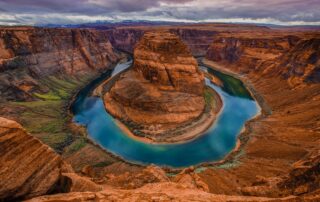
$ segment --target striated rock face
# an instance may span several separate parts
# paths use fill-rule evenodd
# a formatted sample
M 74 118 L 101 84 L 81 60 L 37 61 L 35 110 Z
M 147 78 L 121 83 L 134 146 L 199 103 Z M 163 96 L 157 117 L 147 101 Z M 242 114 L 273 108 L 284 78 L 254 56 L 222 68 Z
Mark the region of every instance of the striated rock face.
M 144 33 L 146 31 L 142 29 L 119 28 L 115 28 L 107 31 L 106 30 L 106 34 L 109 39 L 109 40 L 114 47 L 120 50 L 132 53 L 134 49 L 135 44 L 140 40 Z
M 153 131 L 158 134 L 174 128 L 181 124 L 191 121 L 200 116 L 203 112 L 205 107 L 205 103 L 203 95 L 204 91 L 204 77 L 198 68 L 196 60 L 192 57 L 188 48 L 180 41 L 178 37 L 168 32 L 151 32 L 145 34 L 142 40 L 136 46 L 134 53 L 134 63 L 132 69 L 122 74 L 108 92 L 104 96 L 106 109 L 114 116 L 126 122 L 134 122 L 130 125 L 141 125 L 146 126 L 145 130 L 151 132 Z
M 246 124 L 253 132 L 248 133 L 248 140 L 245 144 L 246 157 L 242 159 L 243 164 L 229 171 L 207 171 L 205 176 L 210 189 L 215 191 L 221 189 L 216 193 L 226 193 L 224 187 L 228 187 L 228 191 L 238 192 L 240 183 L 243 187 L 240 194 L 245 195 L 274 197 L 290 195 L 307 195 L 319 198 L 319 174 L 317 170 L 319 165 L 319 154 L 311 155 L 310 159 L 305 160 L 306 156 L 319 152 L 319 106 L 319 96 L 320 88 L 317 73 L 319 66 L 319 46 L 318 41 L 319 33 L 266 32 L 264 33 L 235 33 L 221 34 L 210 48 L 206 57 L 212 61 L 204 60 L 205 63 L 217 69 L 239 75 L 250 86 L 254 86 L 256 97 L 262 108 L 262 116 Z M 239 183 L 234 186 L 233 183 L 229 183 L 230 179 L 239 179 Z M 227 176 L 224 180 L 219 180 L 222 175 Z M 278 177 L 289 174 L 284 178 Z M 246 173 L 250 169 L 250 174 Z
M 68 170 L 68 166 L 64 164 L 60 156 L 59 156 L 51 149 L 32 136 L 27 134 L 24 130 L 18 123 L 0 117 L 0 180 L 0 199 L 10 199 L 29 198 L 45 194 L 53 190 L 56 183 L 59 179 L 62 170 Z
M 301 35 L 288 35 L 284 33 L 281 35 L 274 35 L 267 32 L 264 37 L 260 36 L 251 36 L 248 34 L 238 36 L 228 36 L 228 34 L 218 36 L 213 42 L 208 50 L 206 57 L 208 59 L 216 62 L 228 64 L 234 70 L 244 73 L 255 72 L 270 76 L 278 76 L 287 80 L 291 86 L 295 86 L 305 82 L 308 83 L 318 83 L 320 78 L 319 74 L 320 68 L 320 62 L 319 58 L 320 52 L 320 39 L 318 34 Z
M 142 72 L 143 78 L 165 90 L 172 90 L 199 95 L 203 95 L 204 85 L 204 77 L 201 73 L 197 65 L 197 61 L 191 56 L 191 53 L 186 45 L 175 35 L 168 32 L 147 32 L 136 46 L 134 52 L 134 62 L 133 69 L 138 72 Z
M 71 166 L 63 161 L 62 157 L 54 152 L 52 149 L 42 143 L 34 137 L 26 133 L 22 126 L 16 122 L 0 117 L 0 196 L 0 200 L 20 200 L 57 192 L 71 192 L 94 191 L 100 191 L 101 187 L 96 184 L 89 179 L 75 174 Z
M 303 39 L 298 41 L 289 51 L 279 58 L 281 62 L 280 63 L 281 73 L 285 78 L 289 78 L 291 83 L 295 84 L 303 82 L 310 83 L 320 83 L 320 36 L 308 39 Z
M 110 30 L 105 31 L 105 32 L 113 46 L 118 49 L 133 53 L 134 48 L 141 38 L 145 32 L 152 31 L 168 31 L 176 35 L 187 45 L 194 56 L 204 56 L 212 43 L 218 36 L 219 33 L 242 32 L 248 32 L 253 33 L 259 32 L 263 30 L 269 30 L 269 28 L 261 26 L 249 25 L 222 24 L 220 23 L 216 24 L 212 23 L 212 24 L 183 25 L 177 26 L 132 26 L 116 27 Z
M 203 56 L 206 54 L 207 50 L 213 41 L 217 32 L 216 30 L 204 29 L 197 29 L 196 27 L 192 27 L 186 28 L 181 27 L 176 29 L 170 28 L 170 32 L 175 34 L 179 36 L 190 49 L 193 55 L 196 56 Z
M 107 37 L 103 33 L 93 30 L 65 29 L 22 28 L 0 28 L 0 90 L 1 100 L 32 100 L 34 92 L 45 92 L 46 88 L 38 81 L 52 75 L 77 76 L 96 73 L 104 70 L 110 66 L 110 64 L 116 61 L 118 57 Z

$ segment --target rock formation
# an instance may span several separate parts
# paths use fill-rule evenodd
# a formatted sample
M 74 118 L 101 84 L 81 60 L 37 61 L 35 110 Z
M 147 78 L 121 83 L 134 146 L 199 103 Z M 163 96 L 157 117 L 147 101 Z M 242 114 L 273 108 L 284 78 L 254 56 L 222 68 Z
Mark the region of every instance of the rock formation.
M 64 164 L 60 156 L 59 156 L 51 149 L 32 136 L 27 134 L 23 128 L 17 123 L 0 117 L 0 180 L 0 199 L 10 199 L 29 198 L 45 194 L 53 190 L 56 183 L 59 179 L 62 170 L 68 171 L 68 166 Z
M 209 48 L 206 57 L 210 60 L 221 63 L 226 63 L 232 68 L 243 73 L 253 72 L 255 71 L 268 76 L 280 76 L 284 79 L 288 80 L 291 86 L 298 85 L 302 83 L 319 83 L 319 76 L 320 66 L 319 62 L 320 48 L 320 40 L 319 35 L 315 34 L 303 35 L 287 35 L 290 34 L 285 32 L 278 34 L 272 34 L 268 33 L 264 36 L 254 36 L 247 34 L 243 34 L 237 37 L 231 34 L 226 34 L 218 35 Z
M 20 28 L 0 28 L 0 90 L 1 100 L 13 100 L 17 101 L 30 100 L 34 99 L 33 93 L 45 92 L 49 90 L 38 80 L 44 79 L 50 76 L 59 75 L 79 76 L 94 74 L 106 70 L 112 63 L 116 61 L 118 57 L 108 39 L 103 33 L 92 30 L 52 29 L 22 27 Z
M 168 32 L 148 32 L 136 46 L 134 53 L 134 63 L 132 69 L 120 75 L 120 76 L 104 97 L 106 107 L 109 112 L 116 117 L 132 126 L 143 127 L 139 130 L 143 132 L 153 138 L 164 138 L 163 134 L 184 124 L 199 118 L 203 113 L 205 108 L 204 91 L 204 77 L 198 68 L 196 60 L 192 57 L 188 48 L 182 43 L 178 37 Z
M 61 156 L 57 154 L 50 148 L 42 143 L 37 139 L 26 132 L 21 125 L 16 122 L 0 117 L 0 200 L 18 200 L 25 199 L 56 192 L 69 192 L 73 191 L 77 192 L 86 191 L 99 191 L 102 189 L 89 179 L 75 174 L 71 166 L 64 161 Z
M 164 90 L 183 92 L 202 96 L 204 88 L 204 78 L 197 66 L 197 61 L 192 56 L 187 46 L 176 36 L 168 32 L 147 32 L 136 46 L 134 52 L 134 62 L 133 69 L 138 72 L 141 73 L 144 79 Z

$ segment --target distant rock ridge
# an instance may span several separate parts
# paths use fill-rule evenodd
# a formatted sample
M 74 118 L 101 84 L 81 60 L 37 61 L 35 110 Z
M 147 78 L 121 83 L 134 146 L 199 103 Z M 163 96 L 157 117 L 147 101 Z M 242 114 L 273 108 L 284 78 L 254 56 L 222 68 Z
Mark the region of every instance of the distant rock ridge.
M 231 69 L 245 73 L 254 72 L 268 76 L 276 76 L 286 80 L 292 86 L 308 83 L 320 83 L 320 38 L 319 34 L 312 34 L 304 36 L 287 35 L 279 36 L 274 36 L 270 34 L 264 37 L 262 36 L 250 36 L 249 34 L 242 36 L 235 36 L 231 34 L 222 34 L 217 36 L 207 51 L 206 58 L 212 61 L 220 63 L 225 63 Z

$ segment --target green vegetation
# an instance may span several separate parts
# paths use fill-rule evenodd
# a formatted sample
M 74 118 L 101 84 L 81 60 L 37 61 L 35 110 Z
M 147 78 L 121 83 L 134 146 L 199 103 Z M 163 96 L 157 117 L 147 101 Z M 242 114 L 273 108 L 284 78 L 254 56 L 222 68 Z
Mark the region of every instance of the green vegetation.
M 222 85 L 223 90 L 227 92 L 231 95 L 249 99 L 253 99 L 250 94 L 248 90 L 244 87 L 244 85 L 241 80 L 237 79 L 233 78 L 235 77 L 230 76 L 218 71 L 208 68 L 208 72 L 211 74 L 213 74 L 218 77 L 222 82 L 223 80 L 223 87 Z
M 215 103 L 215 101 L 214 97 L 215 97 L 211 89 L 206 88 L 204 92 L 204 97 L 206 104 L 212 107 Z
M 71 77 L 57 77 L 51 76 L 40 81 L 40 82 L 44 88 L 49 90 L 45 93 L 34 93 L 35 98 L 39 99 L 38 101 L 26 102 L 10 102 L 9 105 L 12 109 L 19 110 L 19 120 L 26 130 L 59 153 L 62 153 L 66 147 L 70 145 L 69 153 L 79 150 L 87 143 L 84 138 L 72 135 L 67 126 L 68 120 L 69 120 L 66 107 L 67 107 L 67 103 L 75 92 L 75 90 L 87 83 L 89 79 L 93 77 L 93 75 L 88 75 L 80 78 Z
M 41 99 L 48 100 L 59 100 L 61 99 L 60 96 L 59 96 L 52 92 L 48 92 L 50 93 L 43 94 L 35 93 L 34 95 L 39 98 Z
M 111 164 L 109 163 L 111 162 L 100 162 L 92 166 L 95 167 L 105 167 Z
M 53 101 L 50 100 L 46 101 L 22 102 L 14 102 L 11 104 L 18 106 L 23 107 L 22 113 L 20 114 L 20 118 L 23 125 L 30 133 L 41 133 L 45 132 L 52 133 L 58 133 L 63 131 L 64 127 L 64 123 L 66 119 L 59 109 L 63 109 L 63 103 L 60 101 Z
M 209 112 L 210 110 L 215 108 L 217 104 L 217 103 L 216 99 L 219 99 L 217 98 L 215 98 L 215 94 L 212 89 L 208 88 L 206 88 L 204 92 L 204 97 L 206 105 L 206 111 Z
M 74 141 L 73 141 L 71 145 L 69 147 L 68 146 L 67 153 L 71 154 L 69 153 L 73 153 L 80 150 L 82 148 L 87 144 L 87 140 L 83 137 L 79 137 Z
M 240 160 L 240 156 L 241 158 L 244 154 L 245 156 L 245 154 L 244 150 L 240 150 L 233 158 L 231 161 L 228 161 L 221 165 L 217 166 L 216 167 L 216 168 L 221 169 L 228 169 L 232 168 L 237 167 L 241 164 Z
M 64 100 L 69 99 L 72 94 L 72 93 L 78 86 L 87 81 L 89 77 L 82 77 L 81 79 L 71 78 L 73 77 L 67 78 L 62 77 L 60 78 L 59 78 L 51 76 L 41 81 L 42 84 L 50 89 L 49 92 L 41 94 L 42 93 L 34 93 L 35 97 L 39 98 L 43 100 Z

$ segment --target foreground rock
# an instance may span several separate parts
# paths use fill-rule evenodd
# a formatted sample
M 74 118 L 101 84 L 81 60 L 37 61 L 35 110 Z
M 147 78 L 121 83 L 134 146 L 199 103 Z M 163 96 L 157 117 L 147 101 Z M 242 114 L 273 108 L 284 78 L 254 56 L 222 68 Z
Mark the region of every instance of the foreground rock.
M 72 167 L 63 161 L 61 157 L 50 148 L 42 143 L 34 137 L 26 133 L 26 131 L 17 122 L 6 119 L 0 117 L 0 196 L 0 200 L 19 200 L 38 196 L 54 192 L 85 191 L 99 191 L 101 188 L 86 178 L 76 175 L 73 171 Z
M 186 169 L 171 180 L 166 175 L 162 169 L 154 166 L 149 166 L 140 172 L 133 175 L 126 173 L 115 176 L 108 176 L 108 180 L 114 185 L 120 182 L 124 184 L 127 189 L 122 189 L 111 186 L 98 185 L 88 178 L 80 176 L 73 172 L 72 168 L 63 161 L 60 156 L 54 152 L 35 138 L 27 134 L 22 127 L 17 123 L 0 117 L 0 142 L 1 148 L 0 155 L 0 200 L 21 200 L 36 197 L 29 201 L 88 201 L 92 200 L 109 201 L 153 201 L 157 200 L 164 201 L 168 201 L 172 200 L 177 201 L 279 201 L 302 200 L 294 196 L 282 198 L 253 197 L 220 195 L 210 194 L 207 184 L 195 173 L 193 169 Z M 301 178 L 306 177 L 315 178 L 318 174 L 310 176 L 307 169 L 302 172 L 297 171 L 295 177 Z M 287 185 L 292 184 L 291 177 L 282 182 Z M 129 186 L 125 184 L 125 179 L 129 180 L 131 184 Z M 317 199 L 317 196 L 307 196 L 312 199 Z M 302 161 L 300 164 L 306 165 Z M 52 195 L 40 196 L 46 194 Z
M 277 198 L 255 197 L 235 196 L 219 195 L 211 194 L 197 189 L 193 189 L 171 182 L 163 183 L 149 184 L 143 187 L 133 190 L 123 190 L 111 189 L 100 192 L 90 192 L 76 193 L 76 192 L 65 194 L 59 194 L 51 196 L 44 196 L 36 198 L 29 200 L 29 202 L 39 202 L 68 201 L 113 201 L 118 202 L 122 201 L 129 202 L 152 201 L 181 201 L 213 202 L 220 202 L 233 201 L 237 202 L 254 201 L 294 201 L 295 197 L 290 197 L 281 199 Z
M 168 32 L 147 32 L 142 39 L 136 46 L 134 53 L 134 64 L 132 69 L 122 74 L 104 96 L 105 104 L 106 108 L 112 115 L 126 123 L 132 128 L 135 135 L 147 137 L 155 141 L 168 141 L 168 138 L 177 136 L 177 128 L 189 125 L 197 119 L 201 119 L 206 107 L 204 96 L 205 85 L 204 84 L 204 77 L 198 68 L 196 60 L 192 57 L 190 52 L 186 45 L 182 43 L 178 37 Z
M 27 134 L 21 126 L 15 122 L 0 117 L 0 143 L 1 147 L 0 154 L 0 198 L 7 199 L 28 198 L 45 194 L 54 189 L 54 186 L 59 179 L 61 171 L 68 168 L 64 164 L 60 156 L 59 156 L 51 149 L 47 146 L 42 144 L 39 140 Z

